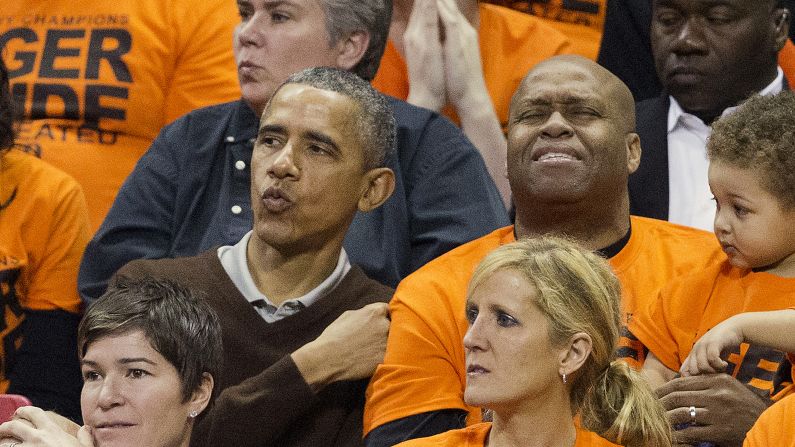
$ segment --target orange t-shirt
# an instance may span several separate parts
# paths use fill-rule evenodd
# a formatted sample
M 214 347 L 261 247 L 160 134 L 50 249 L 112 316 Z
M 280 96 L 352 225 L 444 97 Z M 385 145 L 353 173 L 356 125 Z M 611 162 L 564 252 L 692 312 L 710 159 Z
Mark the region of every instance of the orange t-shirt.
M 0 203 L 7 204 L 0 212 L 0 296 L 2 304 L 3 319 L 0 325 L 0 359 L 4 359 L 8 348 L 18 348 L 21 342 L 19 326 L 24 318 L 24 310 L 51 310 L 60 309 L 75 313 L 80 310 L 81 301 L 77 291 L 77 274 L 82 253 L 90 237 L 85 200 L 78 184 L 66 174 L 31 155 L 15 150 L 0 155 Z M 5 368 L 0 368 L 0 392 L 7 390 L 8 382 L 2 374 Z
M 782 69 L 791 89 L 795 87 L 795 44 L 789 39 L 787 39 L 785 46 L 779 53 L 779 65 Z
M 789 396 L 774 404 L 761 414 L 754 425 L 747 434 L 742 447 L 795 447 L 795 396 Z
M 492 426 L 490 422 L 486 422 L 473 425 L 462 429 L 449 431 L 430 437 L 411 440 L 397 444 L 398 447 L 483 447 L 485 443 Z M 610 442 L 595 433 L 578 428 L 576 432 L 576 439 L 574 447 L 613 447 L 618 445 Z
M 562 33 L 570 40 L 572 52 L 588 58 L 595 61 L 598 54 L 604 27 L 607 5 L 607 0 L 586 0 L 578 2 L 565 2 L 561 0 L 549 0 L 545 2 L 530 2 L 531 12 Z
M 630 323 L 629 329 L 665 366 L 674 371 L 678 371 L 696 341 L 714 326 L 730 317 L 743 312 L 782 310 L 795 305 L 795 279 L 779 277 L 768 273 L 737 269 L 726 261 L 673 282 L 661 291 L 658 299 L 650 302 L 638 312 Z M 791 366 L 785 353 L 767 347 L 743 343 L 738 350 L 729 354 L 727 372 L 740 381 L 749 385 L 762 397 L 775 401 L 792 391 Z
M 513 227 L 505 227 L 455 249 L 425 265 L 400 283 L 390 304 L 391 325 L 384 362 L 378 366 L 368 388 L 364 419 L 364 433 L 386 423 L 415 414 L 446 409 L 461 409 L 469 412 L 468 425 L 481 421 L 480 409 L 464 404 L 463 396 L 466 380 L 463 338 L 468 326 L 464 310 L 467 286 L 472 273 L 486 254 L 501 245 L 514 241 Z M 622 296 L 623 320 L 630 319 L 638 307 L 657 297 L 658 290 L 674 277 L 699 269 L 722 258 L 723 254 L 714 236 L 710 233 L 658 220 L 632 216 L 632 235 L 625 247 L 609 261 L 623 286 Z
M 234 27 L 239 19 L 234 1 L 226 0 L 145 0 L 123 1 L 93 0 L 17 0 L 4 1 L 0 18 L 0 52 L 8 67 L 12 91 L 23 118 L 17 142 L 70 175 L 82 186 L 88 203 L 91 227 L 95 230 L 104 218 L 121 184 L 164 125 L 193 109 L 239 98 L 239 89 L 231 46 Z
M 508 111 L 511 98 L 526 73 L 538 63 L 554 55 L 571 53 L 568 40 L 560 33 L 536 17 L 495 5 L 479 3 L 480 24 L 478 37 L 483 72 L 486 86 L 502 128 L 507 129 Z M 409 90 L 408 74 L 406 63 L 391 41 L 388 41 L 379 69 L 372 83 L 373 87 L 381 92 L 403 100 L 407 99 Z M 446 116 L 458 122 L 453 110 L 448 106 L 444 111 Z

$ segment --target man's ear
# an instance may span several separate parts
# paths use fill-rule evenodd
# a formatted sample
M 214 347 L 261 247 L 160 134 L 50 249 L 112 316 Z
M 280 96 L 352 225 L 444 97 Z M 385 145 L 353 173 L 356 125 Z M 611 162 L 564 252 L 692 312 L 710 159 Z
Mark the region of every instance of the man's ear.
M 358 207 L 359 211 L 368 212 L 379 207 L 390 197 L 394 190 L 395 186 L 395 176 L 393 171 L 385 167 L 372 169 L 366 172 L 364 178 L 363 190 L 358 203 Z
M 640 139 L 638 133 L 630 133 L 626 135 L 627 159 L 627 167 L 629 174 L 634 173 L 639 167 L 641 160 L 642 151 Z
M 346 37 L 340 40 L 337 44 L 337 48 L 338 52 L 336 64 L 338 68 L 350 71 L 359 63 L 367 50 L 369 46 L 370 35 L 365 31 L 355 31 Z
M 559 374 L 565 374 L 570 377 L 581 368 L 592 352 L 592 340 L 590 336 L 583 332 L 579 332 L 572 335 L 560 353 L 559 360 Z
M 201 382 L 197 389 L 193 393 L 190 399 L 189 409 L 196 414 L 200 414 L 209 404 L 214 385 L 214 380 L 211 374 L 205 372 L 202 376 Z

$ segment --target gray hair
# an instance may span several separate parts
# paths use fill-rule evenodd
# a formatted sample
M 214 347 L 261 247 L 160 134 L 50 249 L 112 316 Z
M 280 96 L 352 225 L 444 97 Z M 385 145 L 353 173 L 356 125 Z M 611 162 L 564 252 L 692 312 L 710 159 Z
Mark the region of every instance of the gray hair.
M 223 358 L 220 322 L 215 312 L 197 293 L 170 280 L 149 278 L 131 279 L 122 277 L 88 308 L 78 328 L 78 346 L 80 358 L 84 357 L 90 344 L 104 337 L 121 335 L 140 330 L 156 351 L 175 367 L 180 377 L 183 401 L 187 402 L 201 384 L 204 373 L 209 373 L 217 382 L 220 377 Z
M 392 8 L 392 0 L 322 0 L 326 21 L 326 27 L 331 46 L 336 44 L 339 40 L 348 36 L 355 31 L 366 31 L 370 37 L 368 47 L 362 58 L 352 71 L 365 80 L 371 81 L 377 72 L 386 44 L 391 20 Z
M 300 84 L 337 93 L 350 98 L 358 105 L 355 118 L 358 136 L 362 143 L 364 151 L 364 166 L 366 170 L 383 166 L 394 150 L 396 135 L 396 125 L 392 108 L 385 96 L 378 92 L 366 81 L 351 72 L 331 67 L 315 67 L 306 69 L 289 76 L 276 90 L 271 98 L 275 97 L 279 90 L 287 84 Z M 264 111 L 263 115 L 268 113 L 270 106 L 270 100 Z

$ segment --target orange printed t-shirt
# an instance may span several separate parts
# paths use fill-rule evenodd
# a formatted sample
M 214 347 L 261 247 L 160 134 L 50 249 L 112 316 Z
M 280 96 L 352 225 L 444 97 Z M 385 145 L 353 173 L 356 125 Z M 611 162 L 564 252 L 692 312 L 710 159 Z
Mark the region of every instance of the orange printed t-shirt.
M 378 366 L 368 388 L 364 419 L 364 433 L 386 423 L 412 415 L 446 409 L 461 409 L 469 412 L 468 425 L 481 421 L 480 409 L 465 404 L 463 398 L 466 377 L 463 338 L 468 326 L 464 309 L 468 282 L 479 262 L 492 250 L 514 240 L 513 227 L 505 227 L 455 249 L 423 266 L 400 283 L 390 304 L 391 325 L 384 362 Z M 658 291 L 671 279 L 718 261 L 723 255 L 714 236 L 710 233 L 658 220 L 632 216 L 631 236 L 625 247 L 609 261 L 622 284 L 623 321 L 630 319 L 638 307 L 657 297 Z M 640 362 L 640 354 L 632 352 L 629 356 Z
M 0 326 L 0 359 L 4 360 L 0 372 L 0 393 L 7 389 L 8 383 L 3 374 L 7 349 L 19 348 L 21 341 L 20 324 L 24 318 L 24 310 L 52 310 L 59 309 L 75 313 L 79 312 L 81 303 L 77 290 L 77 275 L 81 256 L 90 236 L 84 197 L 78 184 L 66 174 L 31 155 L 15 150 L 0 155 L 0 201 L 4 206 L 0 213 L 0 294 L 3 316 Z
M 238 98 L 239 90 L 232 52 L 233 29 L 239 19 L 234 1 L 226 0 L 145 0 L 123 1 L 93 0 L 17 0 L 4 1 L 0 18 L 0 52 L 8 67 L 12 91 L 23 118 L 17 143 L 72 176 L 82 187 L 86 196 L 92 229 L 97 228 L 110 207 L 121 184 L 164 125 L 193 109 Z
M 511 98 L 526 73 L 538 63 L 557 54 L 571 53 L 569 41 L 560 33 L 536 17 L 496 5 L 479 3 L 480 24 L 478 36 L 482 67 L 486 86 L 497 116 L 503 129 L 507 129 L 508 111 Z M 407 99 L 409 91 L 408 73 L 405 61 L 390 40 L 387 44 L 379 69 L 372 83 L 373 87 L 381 92 L 403 100 Z M 452 108 L 448 107 L 443 112 L 454 121 L 458 123 L 458 118 L 454 114 Z
M 745 312 L 769 311 L 786 309 L 795 305 L 795 278 L 785 278 L 762 272 L 755 272 L 734 268 L 726 261 L 694 274 L 677 280 L 661 291 L 658 299 L 651 302 L 634 317 L 628 328 L 669 370 L 677 371 L 690 352 L 694 343 L 709 330 L 729 317 Z M 792 391 L 791 365 L 785 353 L 762 346 L 743 343 L 738 349 L 728 355 L 726 372 L 740 381 L 747 384 L 762 397 L 775 401 Z
M 431 437 L 409 440 L 396 445 L 399 447 L 483 447 L 485 443 L 492 426 L 490 422 L 486 422 L 473 425 L 462 429 L 448 431 Z M 577 428 L 576 434 L 576 440 L 573 447 L 612 447 L 618 445 L 610 442 L 595 433 Z
M 742 447 L 795 447 L 795 396 L 787 396 L 780 401 L 774 404 L 761 414 L 754 425 L 747 434 Z

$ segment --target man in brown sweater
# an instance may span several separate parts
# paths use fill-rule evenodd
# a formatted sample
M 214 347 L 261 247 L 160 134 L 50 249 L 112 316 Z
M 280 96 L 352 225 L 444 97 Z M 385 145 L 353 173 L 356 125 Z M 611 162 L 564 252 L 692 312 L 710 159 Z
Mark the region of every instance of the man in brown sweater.
M 389 103 L 366 82 L 351 73 L 331 68 L 311 68 L 293 75 L 274 93 L 263 114 L 253 152 L 251 194 L 255 228 L 233 246 L 225 246 L 188 258 L 134 261 L 120 270 L 116 277 L 171 277 L 192 288 L 203 291 L 220 318 L 223 330 L 225 366 L 217 385 L 221 393 L 209 411 L 197 418 L 191 446 L 348 446 L 361 444 L 363 402 L 367 380 L 383 357 L 389 324 L 385 305 L 393 291 L 366 277 L 359 267 L 351 265 L 341 244 L 355 213 L 375 210 L 390 196 L 394 187 L 394 174 L 383 162 L 394 145 L 395 127 Z

